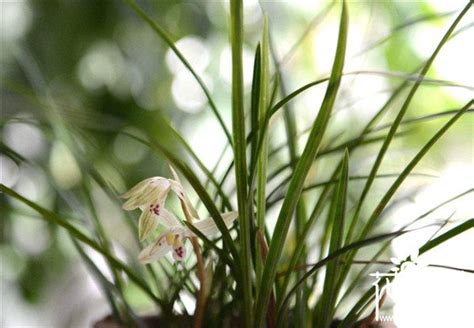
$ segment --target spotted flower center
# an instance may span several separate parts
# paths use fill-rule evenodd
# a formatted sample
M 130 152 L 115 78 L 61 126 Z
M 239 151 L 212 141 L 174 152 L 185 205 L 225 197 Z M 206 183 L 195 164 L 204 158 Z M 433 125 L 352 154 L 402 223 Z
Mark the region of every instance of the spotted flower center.
M 150 211 L 151 212 L 152 212 L 157 215 L 160 215 L 160 205 L 158 204 L 151 204 L 149 209 Z
M 184 251 L 182 246 L 180 246 L 176 249 L 175 250 L 176 254 L 180 257 L 183 257 L 184 255 Z

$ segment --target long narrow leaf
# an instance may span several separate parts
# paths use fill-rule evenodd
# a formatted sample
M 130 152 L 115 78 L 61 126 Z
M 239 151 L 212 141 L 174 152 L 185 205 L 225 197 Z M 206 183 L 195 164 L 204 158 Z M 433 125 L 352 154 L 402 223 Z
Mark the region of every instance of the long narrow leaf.
M 261 153 L 256 164 L 257 168 L 256 204 L 256 226 L 261 231 L 265 231 L 266 198 L 267 171 L 268 147 L 267 135 L 263 141 Z M 261 52 L 260 81 L 258 104 L 258 122 L 262 123 L 265 119 L 268 103 L 269 68 L 269 59 L 268 24 L 268 20 L 265 16 L 261 47 L 262 51 Z M 263 259 L 260 252 L 256 252 L 256 268 L 257 286 L 259 286 L 262 272 L 263 270 Z
M 330 254 L 335 252 L 342 247 L 344 236 L 344 223 L 348 181 L 348 163 L 349 159 L 347 150 L 346 149 L 342 163 L 341 171 L 338 186 L 334 194 L 329 217 L 330 223 L 332 226 L 332 230 L 329 245 L 329 252 Z M 334 313 L 334 308 L 337 298 L 339 292 L 335 289 L 339 270 L 340 260 L 336 259 L 328 264 L 325 276 L 323 292 L 321 300 L 320 326 L 326 328 L 330 326 Z
M 363 204 L 373 183 L 374 179 L 395 134 L 404 116 L 408 109 L 411 102 L 421 83 L 418 79 L 414 84 L 411 89 L 395 119 L 391 126 L 384 142 L 381 147 L 374 164 L 373 165 L 370 172 L 370 176 L 365 185 L 358 200 L 357 205 L 346 240 L 347 241 L 351 240 L 353 232 L 358 221 L 360 212 Z M 424 77 L 428 71 L 435 59 L 463 17 L 468 11 L 472 3 L 470 1 L 467 6 L 463 10 L 457 17 L 443 37 L 430 57 L 421 70 L 419 76 Z
M 440 245 L 464 232 L 468 231 L 474 228 L 474 219 L 470 219 L 434 239 L 429 241 L 422 246 L 419 250 L 420 255 Z M 375 287 L 372 287 L 364 294 L 354 306 L 342 322 L 338 326 L 338 328 L 346 328 L 351 327 L 357 319 L 362 313 L 365 308 L 369 305 L 375 294 Z M 390 281 L 392 277 L 387 277 L 390 279 L 382 281 L 382 284 L 378 287 L 382 288 L 384 283 Z
M 143 280 L 139 277 L 125 264 L 109 253 L 109 251 L 103 248 L 97 243 L 88 237 L 73 225 L 56 214 L 44 208 L 29 200 L 2 184 L 0 184 L 0 191 L 20 201 L 37 212 L 46 220 L 51 223 L 59 225 L 65 229 L 76 239 L 88 245 L 100 253 L 112 264 L 118 269 L 122 270 L 129 278 L 153 300 L 160 306 L 164 305 L 163 301 L 156 297 L 151 291 L 151 290 Z
M 270 246 L 268 256 L 262 277 L 262 283 L 258 294 L 255 313 L 256 317 L 255 324 L 258 328 L 262 325 L 276 273 L 278 264 L 290 224 L 292 215 L 296 207 L 300 195 L 303 188 L 304 181 L 319 148 L 326 129 L 340 83 L 344 62 L 347 34 L 347 17 L 346 4 L 342 3 L 342 9 L 338 41 L 336 53 L 330 80 L 324 99 L 302 155 L 295 169 L 294 174 L 288 189 L 288 195 L 285 199 L 279 214 Z
M 241 284 L 243 295 L 243 307 L 242 311 L 244 319 L 244 325 L 249 328 L 252 327 L 252 306 L 251 267 L 252 263 L 250 238 L 251 234 L 250 229 L 250 222 L 247 187 L 246 139 L 245 124 L 244 100 L 243 79 L 243 61 L 242 57 L 243 43 L 243 8 L 242 0 L 230 0 L 230 34 L 232 58 L 232 129 L 234 144 L 235 175 L 237 190 L 237 194 L 240 229 L 240 248 Z
M 143 11 L 135 1 L 136 0 L 123 0 L 156 32 L 156 33 L 170 48 L 189 71 L 195 79 L 204 93 L 207 99 L 212 110 L 223 130 L 229 143 L 232 144 L 232 139 L 230 133 L 225 124 L 213 100 L 209 90 L 204 82 L 184 56 L 179 50 L 176 46 L 168 32 Z

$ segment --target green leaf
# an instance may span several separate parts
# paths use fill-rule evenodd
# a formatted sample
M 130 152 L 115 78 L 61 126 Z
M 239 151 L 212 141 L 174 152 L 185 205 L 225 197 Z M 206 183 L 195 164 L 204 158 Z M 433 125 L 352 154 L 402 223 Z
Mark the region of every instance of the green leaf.
M 119 323 L 123 324 L 121 310 L 120 312 L 119 306 L 114 298 L 113 294 L 118 294 L 121 298 L 121 292 L 117 290 L 116 286 L 109 281 L 102 273 L 99 268 L 95 265 L 94 261 L 90 259 L 79 243 L 77 242 L 75 238 L 71 236 L 71 239 L 75 248 L 84 262 L 89 271 L 90 271 L 99 284 L 109 303 L 114 319 Z M 124 315 L 130 319 L 129 313 L 130 314 L 132 313 L 132 309 L 128 308 Z
M 91 239 L 70 223 L 56 214 L 25 198 L 3 184 L 0 184 L 0 191 L 1 191 L 9 196 L 18 200 L 37 212 L 48 222 L 59 225 L 68 231 L 73 238 L 84 243 L 100 253 L 117 269 L 122 271 L 154 301 L 160 306 L 164 305 L 163 301 L 155 296 L 148 285 L 125 264 L 116 258 L 107 250 L 103 248 L 97 243 Z
M 336 53 L 332 71 L 326 94 L 302 155 L 294 171 L 294 174 L 289 186 L 287 196 L 284 201 L 278 217 L 271 243 L 270 244 L 268 256 L 262 276 L 262 283 L 258 294 L 255 314 L 256 318 L 255 322 L 255 326 L 259 327 L 262 325 L 275 277 L 279 260 L 281 256 L 284 244 L 288 231 L 293 213 L 298 202 L 303 187 L 304 181 L 319 148 L 326 129 L 340 83 L 343 68 L 347 36 L 347 14 L 345 2 L 343 3 L 342 8 L 338 41 Z
M 246 138 L 245 125 L 244 99 L 243 80 L 243 62 L 242 58 L 243 42 L 243 7 L 242 0 L 230 0 L 230 34 L 232 58 L 232 129 L 234 145 L 235 175 L 237 190 L 237 194 L 240 230 L 240 266 L 242 271 L 241 276 L 241 286 L 243 294 L 243 307 L 242 311 L 244 318 L 244 326 L 248 327 L 252 327 L 252 289 L 251 282 L 252 262 L 250 238 L 251 237 L 247 188 Z
M 436 20 L 444 17 L 453 15 L 457 11 L 448 11 L 450 12 L 424 14 L 424 15 L 413 18 L 411 18 L 397 26 L 393 27 L 391 31 L 387 33 L 387 35 L 374 42 L 360 51 L 356 56 L 361 55 L 383 44 L 389 40 L 393 37 L 398 33 L 417 24 L 428 21 L 432 20 Z
M 340 179 L 331 179 L 327 181 L 310 184 L 303 188 L 302 193 L 307 193 L 305 192 L 311 191 L 317 188 L 323 187 L 329 184 L 333 184 L 337 183 Z M 268 207 L 270 207 L 276 203 L 284 199 L 285 195 L 284 193 L 274 196 L 277 193 L 273 192 L 267 198 Z M 392 173 L 390 174 L 377 174 L 376 179 L 387 178 L 394 178 L 398 177 L 401 173 Z M 412 177 L 428 177 L 433 178 L 438 177 L 430 174 L 418 173 L 413 173 L 409 175 Z M 364 175 L 360 176 L 359 175 L 355 176 L 350 176 L 348 180 L 364 180 L 368 178 L 368 175 Z M 276 188 L 281 188 L 282 186 L 281 184 Z M 290 180 L 291 176 L 289 178 L 284 180 Z
M 257 162 L 257 175 L 256 198 L 256 226 L 261 231 L 265 231 L 266 198 L 267 170 L 268 137 L 264 136 L 261 152 Z M 269 64 L 269 47 L 268 24 L 268 19 L 266 15 L 264 21 L 261 46 L 261 55 L 260 78 L 259 83 L 260 83 L 258 99 L 258 121 L 260 125 L 265 119 L 266 113 L 268 106 Z M 259 285 L 263 268 L 263 260 L 261 256 L 261 252 L 256 251 L 256 264 L 257 286 Z
M 334 252 L 329 254 L 321 260 L 311 266 L 311 269 L 306 272 L 300 280 L 295 283 L 295 284 L 290 290 L 282 302 L 279 314 L 281 314 L 288 305 L 288 303 L 292 296 L 300 285 L 307 279 L 311 276 L 315 274 L 320 269 L 329 263 L 350 252 L 356 250 L 366 247 L 378 242 L 389 239 L 398 237 L 407 233 L 423 229 L 433 226 L 432 224 L 409 230 L 401 229 L 397 231 L 388 233 L 381 234 L 362 240 L 361 240 L 348 244 Z
M 208 180 L 215 186 L 217 190 L 217 194 L 220 196 L 227 211 L 232 211 L 232 206 L 230 201 L 225 193 L 222 189 L 221 185 L 218 183 L 213 174 L 204 164 L 184 138 L 171 124 L 166 118 L 162 117 L 162 120 L 166 126 L 170 130 L 172 134 L 181 144 L 197 165 L 203 172 L 206 176 Z M 158 138 L 154 141 L 160 143 Z
M 210 92 L 202 79 L 193 68 L 184 56 L 179 50 L 176 46 L 172 38 L 166 30 L 157 23 L 140 8 L 134 0 L 124 0 L 156 33 L 171 49 L 183 64 L 189 71 L 195 79 L 201 88 L 208 100 L 210 106 L 212 110 L 223 130 L 229 143 L 232 144 L 232 140 L 231 135 L 224 122 L 218 110 L 216 105 L 211 96 Z
M 302 234 L 297 236 L 298 242 L 296 248 L 291 255 L 291 258 L 289 262 L 288 269 L 289 272 L 293 272 L 296 266 L 299 261 L 305 245 L 306 239 L 312 228 L 320 216 L 327 202 L 328 197 L 331 190 L 332 184 L 327 184 L 323 189 L 304 227 Z M 280 292 L 283 296 L 285 294 L 289 283 L 291 274 L 286 275 L 283 283 Z M 332 176 L 332 180 L 336 178 L 340 171 L 341 163 L 340 163 L 333 172 Z M 278 306 L 280 309 L 282 300 L 281 298 Z
M 420 255 L 444 243 L 460 234 L 470 230 L 474 228 L 474 219 L 470 219 L 434 239 L 429 241 L 422 246 L 419 250 Z M 354 306 L 345 318 L 342 323 L 339 324 L 338 328 L 345 328 L 352 327 L 355 322 L 360 316 L 366 307 L 368 307 L 375 294 L 375 287 L 372 287 L 364 294 Z M 382 288 L 384 283 L 378 287 Z M 388 279 L 391 280 L 391 277 Z
M 250 143 L 251 149 L 250 172 L 256 165 L 256 161 L 257 141 L 257 132 L 259 124 L 259 101 L 261 82 L 261 46 L 259 42 L 256 49 L 253 70 L 253 76 L 251 94 L 250 119 L 251 117 L 251 130 L 248 138 Z
M 338 186 L 334 192 L 330 212 L 328 219 L 332 227 L 332 229 L 329 246 L 329 254 L 333 253 L 342 247 L 344 238 L 345 213 L 348 183 L 348 168 L 349 156 L 346 149 L 342 163 Z M 325 276 L 323 292 L 321 302 L 320 322 L 318 326 L 326 328 L 330 326 L 334 315 L 334 309 L 338 294 L 338 290 L 335 289 L 339 272 L 340 260 L 336 259 L 328 264 Z
M 474 192 L 474 189 L 471 188 L 446 200 L 432 208 L 416 218 L 410 221 L 411 222 L 402 227 L 402 229 L 406 229 L 444 206 L 470 193 Z M 345 290 L 344 294 L 341 298 L 341 302 L 345 299 L 349 297 L 354 289 L 360 284 L 360 280 L 362 279 L 369 268 L 370 267 L 370 263 L 365 265 L 353 279 L 349 287 Z M 380 249 L 372 258 L 370 262 L 374 261 L 391 245 L 389 240 L 382 245 Z
M 421 80 L 417 80 L 412 87 L 394 121 L 391 126 L 389 131 L 381 147 L 374 164 L 373 165 L 370 172 L 370 176 L 365 185 L 357 203 L 357 205 L 346 240 L 347 242 L 351 240 L 354 229 L 359 219 L 359 215 L 363 204 L 368 194 L 378 170 L 396 132 L 404 116 L 407 111 L 412 100 L 421 83 Z M 472 4 L 470 2 L 457 17 L 443 37 L 430 57 L 423 66 L 419 75 L 420 77 L 424 77 L 427 73 L 432 64 L 444 45 L 448 41 L 450 36 L 463 17 L 467 12 Z
M 394 182 L 385 194 L 369 218 L 362 231 L 358 239 L 363 239 L 368 234 L 376 220 L 378 219 L 383 210 L 401 185 L 413 169 L 429 151 L 433 146 L 462 115 L 474 104 L 474 100 L 471 100 L 436 133 L 415 156 L 404 169 L 400 175 Z

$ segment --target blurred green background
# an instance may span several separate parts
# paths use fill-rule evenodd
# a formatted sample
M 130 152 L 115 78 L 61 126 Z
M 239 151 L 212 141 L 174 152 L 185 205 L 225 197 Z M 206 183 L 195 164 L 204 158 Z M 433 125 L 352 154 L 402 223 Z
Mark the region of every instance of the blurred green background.
M 65 213 L 88 226 L 90 214 L 83 206 L 85 199 L 80 186 L 92 166 L 119 193 L 147 176 L 167 174 L 166 162 L 152 153 L 143 145 L 121 133 L 126 132 L 148 139 L 160 138 L 172 147 L 176 142 L 166 122 L 171 122 L 211 169 L 227 142 L 197 84 L 166 46 L 143 21 L 138 18 L 124 2 L 118 0 L 82 1 L 49 0 L 23 1 L 1 0 L 1 95 L 0 146 L 1 182 L 53 211 Z M 85 268 L 64 231 L 43 221 L 23 206 L 1 195 L 0 246 L 2 307 L 0 321 L 1 327 L 84 327 L 110 312 L 100 290 Z M 412 73 L 431 53 L 453 17 L 453 12 L 462 8 L 464 1 L 437 1 L 412 2 L 354 2 L 350 4 L 350 28 L 346 72 L 362 70 Z M 338 11 L 327 1 L 286 1 L 270 2 L 244 1 L 245 29 L 244 61 L 246 90 L 249 95 L 254 50 L 261 32 L 263 7 L 269 15 L 272 45 L 281 66 L 288 91 L 324 76 L 330 71 L 337 33 Z M 228 42 L 228 3 L 220 1 L 151 1 L 138 1 L 146 11 L 170 32 L 178 46 L 207 84 L 226 123 L 230 129 L 230 50 Z M 462 107 L 474 94 L 472 11 L 461 25 L 467 28 L 444 48 L 429 74 L 430 78 L 448 80 L 471 87 L 426 86 L 421 88 L 410 108 L 408 118 Z M 363 73 L 345 78 L 331 125 L 331 135 L 348 140 L 380 107 L 400 80 L 382 75 Z M 434 150 L 417 171 L 441 176 L 449 175 L 448 181 L 455 185 L 435 187 L 449 195 L 473 186 L 473 118 L 467 114 Z M 91 184 L 93 200 L 119 254 L 136 254 L 137 250 L 117 202 Z M 410 133 L 395 143 L 382 172 L 397 172 L 444 120 L 410 126 Z M 304 93 L 292 103 L 300 132 L 311 125 L 325 88 L 317 87 Z M 365 174 L 378 146 L 370 146 L 352 156 L 354 174 Z M 402 190 L 411 195 L 435 182 L 428 179 L 414 179 Z M 272 145 L 285 144 L 284 125 L 278 121 L 273 124 Z M 397 31 L 397 26 L 416 21 L 420 17 L 432 17 Z M 323 180 L 330 173 L 323 171 L 308 178 L 316 181 Z M 472 210 L 459 208 L 455 215 L 472 215 Z M 277 167 L 288 155 L 284 151 L 280 159 L 270 165 Z M 132 303 L 146 310 L 137 295 Z M 397 213 L 414 213 L 409 206 Z M 396 112 L 392 111 L 384 120 L 388 123 Z M 99 267 L 103 259 L 96 256 Z

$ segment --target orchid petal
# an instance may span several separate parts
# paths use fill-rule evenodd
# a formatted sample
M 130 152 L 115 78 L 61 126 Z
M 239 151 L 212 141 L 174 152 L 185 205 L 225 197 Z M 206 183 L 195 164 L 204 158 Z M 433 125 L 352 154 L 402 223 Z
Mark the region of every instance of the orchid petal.
M 155 216 L 152 210 L 152 208 L 148 209 L 145 209 L 142 213 L 139 219 L 138 229 L 140 241 L 144 240 L 151 232 L 155 230 L 158 225 L 158 221 Z
M 176 226 L 181 227 L 182 225 L 179 219 L 177 219 L 175 215 L 168 211 L 164 208 L 162 208 L 159 215 L 157 215 L 157 221 L 162 224 L 169 228 L 178 227 Z
M 199 230 L 202 233 L 207 236 L 213 235 L 219 231 L 219 230 L 213 218 L 209 218 L 193 223 L 193 226 Z M 222 213 L 221 215 L 223 219 L 226 226 L 230 227 L 233 222 L 238 216 L 238 212 L 228 212 L 226 213 Z M 195 236 L 192 230 L 186 229 L 185 236 L 189 237 L 191 236 Z
M 155 186 L 149 185 L 138 195 L 129 199 L 123 204 L 122 208 L 126 210 L 133 210 L 135 209 L 151 203 L 164 203 L 165 199 L 170 189 L 169 185 L 163 188 L 159 188 Z
M 170 164 L 170 169 L 173 175 L 174 180 L 170 179 L 169 182 L 170 182 L 172 191 L 180 198 L 183 211 L 188 213 L 193 217 L 199 219 L 199 217 L 196 210 L 189 201 L 189 200 L 184 191 L 184 189 L 178 176 L 176 172 L 172 166 Z
M 186 248 L 180 238 L 179 237 L 175 243 L 174 243 L 173 247 L 173 251 L 172 255 L 175 260 L 178 261 L 183 261 L 186 256 Z
M 151 189 L 150 191 L 150 186 L 148 185 L 138 194 L 134 195 L 125 202 L 122 206 L 123 209 L 129 211 L 133 210 L 147 204 L 147 203 L 151 203 L 151 200 L 159 195 L 160 190 Z
M 171 189 L 181 200 L 184 200 L 185 198 L 184 190 L 182 186 L 178 181 L 172 180 L 170 179 L 169 181 Z
M 174 181 L 175 180 L 179 183 L 181 184 L 181 182 L 177 173 L 173 166 L 170 163 L 169 166 L 170 170 L 172 173 Z
M 122 198 L 126 199 L 131 197 L 136 194 L 140 193 L 141 191 L 147 187 L 147 185 L 155 178 L 148 178 L 140 182 L 134 186 L 129 190 L 120 196 Z
M 169 252 L 173 249 L 172 245 L 168 244 L 166 240 L 166 236 L 168 232 L 161 234 L 156 241 L 145 248 L 141 251 L 138 257 L 139 261 L 144 264 L 150 263 L 150 262 L 159 260 L 163 257 Z

